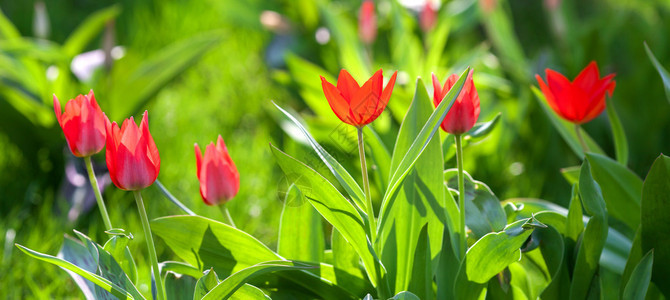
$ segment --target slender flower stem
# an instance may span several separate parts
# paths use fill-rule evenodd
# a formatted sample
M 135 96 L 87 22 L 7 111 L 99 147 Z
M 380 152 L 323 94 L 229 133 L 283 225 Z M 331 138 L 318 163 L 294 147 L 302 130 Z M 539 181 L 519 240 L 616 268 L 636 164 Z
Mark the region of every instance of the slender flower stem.
M 170 193 L 162 183 L 157 179 L 155 183 L 164 195 L 172 202 L 189 215 L 193 216 L 197 215 L 194 212 L 189 209 L 174 196 Z
M 465 257 L 467 246 L 467 242 L 465 226 L 465 195 L 464 180 L 463 161 L 462 138 L 462 134 L 456 134 L 455 137 L 457 153 L 458 182 L 459 196 L 460 225 L 461 240 L 460 247 L 460 258 L 462 261 Z
M 226 220 L 232 227 L 236 228 L 236 226 L 226 205 L 224 204 L 225 205 L 221 205 L 221 207 L 223 214 L 226 219 Z
M 95 195 L 96 200 L 106 228 L 107 230 L 113 229 L 112 224 L 105 205 L 99 187 L 98 182 L 93 169 L 91 158 L 88 156 L 84 157 L 85 163 L 89 177 L 89 180 Z
M 575 129 L 577 137 L 581 145 L 584 152 L 589 152 L 589 149 L 581 133 L 582 129 L 580 125 L 579 124 L 575 124 Z
M 139 213 L 142 223 L 149 254 L 152 265 L 152 275 L 154 280 L 155 280 L 158 298 L 158 299 L 162 300 L 166 299 L 164 289 L 159 270 L 156 252 L 148 219 L 141 195 L 141 191 L 137 190 L 138 191 L 133 191 L 136 201 L 138 208 Z
M 366 200 L 366 213 L 368 217 L 369 224 L 370 230 L 370 235 L 371 241 L 376 241 L 376 223 L 369 186 L 369 182 L 366 163 L 364 147 L 363 134 L 363 127 L 357 127 L 358 138 L 359 154 L 360 158 L 364 189 Z

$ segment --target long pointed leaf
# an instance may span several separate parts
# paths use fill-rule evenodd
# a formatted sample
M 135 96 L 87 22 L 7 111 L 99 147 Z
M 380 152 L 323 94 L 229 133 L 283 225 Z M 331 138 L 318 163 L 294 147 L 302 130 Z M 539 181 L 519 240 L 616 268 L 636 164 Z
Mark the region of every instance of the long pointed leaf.
M 666 95 L 666 97 L 670 102 L 670 74 L 660 63 L 656 58 L 653 53 L 645 42 L 644 41 L 645 50 L 650 60 L 654 66 L 661 77 L 664 87 Z

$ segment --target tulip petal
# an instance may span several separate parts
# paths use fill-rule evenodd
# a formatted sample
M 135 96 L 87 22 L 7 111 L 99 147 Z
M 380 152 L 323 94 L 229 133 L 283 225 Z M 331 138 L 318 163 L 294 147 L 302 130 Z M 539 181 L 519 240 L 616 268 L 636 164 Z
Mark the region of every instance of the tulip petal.
M 195 150 L 197 174 L 197 178 L 200 179 L 201 175 L 201 168 L 203 159 L 202 156 L 201 150 L 196 142 L 194 145 Z
M 436 75 L 433 73 L 431 73 L 432 78 L 433 90 L 433 98 L 434 106 L 438 106 L 441 101 L 442 87 L 440 82 Z
M 557 109 L 556 112 L 564 118 L 573 121 L 577 119 L 577 112 L 586 100 L 581 97 L 574 92 L 570 81 L 563 75 L 553 70 L 547 69 L 546 72 L 548 86 L 554 98 Z
M 354 78 L 344 69 L 342 69 L 339 74 L 337 82 L 337 88 L 340 92 L 344 99 L 349 103 L 355 94 L 360 88 L 358 84 Z
M 106 148 L 106 161 L 108 169 L 112 181 L 117 187 L 121 187 L 119 183 L 116 176 L 117 175 L 116 168 L 116 155 L 120 133 L 120 131 L 117 122 L 110 123 L 109 119 L 105 115 L 107 139 Z
M 58 99 L 54 93 L 53 95 L 53 99 L 54 111 L 58 122 L 61 127 L 62 127 L 61 119 L 62 115 L 62 112 L 61 105 Z
M 350 108 L 353 113 L 354 120 L 356 121 L 357 125 L 365 125 L 372 121 L 371 118 L 376 112 L 378 107 L 382 91 L 383 79 L 382 74 L 382 70 L 380 69 L 359 89 L 350 102 Z
M 121 132 L 121 137 L 120 141 L 119 148 L 123 145 L 132 153 L 136 152 L 137 145 L 141 135 L 138 127 L 135 122 L 132 116 L 128 119 L 124 120 L 123 124 L 122 124 L 120 132 Z
M 321 77 L 323 91 L 330 106 L 333 111 L 340 120 L 348 124 L 352 124 L 352 120 L 349 116 L 349 102 L 343 97 L 338 89 L 324 78 Z
M 596 86 L 599 80 L 599 71 L 597 65 L 595 61 L 591 61 L 586 68 L 582 70 L 578 76 L 573 80 L 573 84 L 583 90 L 589 92 Z
M 148 111 L 145 110 L 140 126 L 141 134 L 143 138 L 146 138 L 146 145 L 148 153 L 147 154 L 154 167 L 156 175 L 159 173 L 160 167 L 160 157 L 154 140 L 149 130 L 148 125 Z M 151 182 L 155 181 L 155 177 Z

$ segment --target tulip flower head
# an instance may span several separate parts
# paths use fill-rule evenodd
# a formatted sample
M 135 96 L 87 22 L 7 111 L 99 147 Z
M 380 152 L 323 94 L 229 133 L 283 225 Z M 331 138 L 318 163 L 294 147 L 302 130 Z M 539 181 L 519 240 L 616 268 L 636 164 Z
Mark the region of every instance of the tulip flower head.
M 116 122 L 110 123 L 106 118 L 107 138 L 106 160 L 112 182 L 119 188 L 125 190 L 139 190 L 150 186 L 157 178 L 160 168 L 160 157 L 156 146 L 148 127 L 148 112 L 145 111 L 138 129 L 133 117 L 125 120 L 120 129 Z
M 429 32 L 434 26 L 437 20 L 437 12 L 434 6 L 433 1 L 426 1 L 422 9 L 419 14 L 419 23 L 421 28 L 423 32 Z
M 539 85 L 550 107 L 559 115 L 563 118 L 575 124 L 582 124 L 590 121 L 600 114 L 605 108 L 605 94 L 608 93 L 610 98 L 615 88 L 614 74 L 610 74 L 601 79 L 596 62 L 592 62 L 571 82 L 563 75 L 555 71 L 549 69 L 545 69 L 547 81 L 546 85 L 539 75 L 536 75 Z
M 322 86 L 325 96 L 332 109 L 339 119 L 348 124 L 358 127 L 364 126 L 375 120 L 384 110 L 389 100 L 396 80 L 397 72 L 394 72 L 389 81 L 384 89 L 382 89 L 383 82 L 382 69 L 378 70 L 370 79 L 360 86 L 346 70 L 342 69 L 339 75 L 336 87 L 321 76 Z
M 377 21 L 374 2 L 370 0 L 367 0 L 362 3 L 359 14 L 359 35 L 364 44 L 372 44 L 376 38 L 377 32 Z
M 201 150 L 197 144 L 195 144 L 195 149 L 197 172 L 197 176 L 200 182 L 200 192 L 204 202 L 208 205 L 216 205 L 224 203 L 230 200 L 238 193 L 240 183 L 238 171 L 228 152 L 227 148 L 221 136 L 219 135 L 216 145 L 212 142 L 206 148 L 204 158 L 203 158 Z
M 69 100 L 66 105 L 64 112 L 61 112 L 61 105 L 56 95 L 53 95 L 53 102 L 55 114 L 58 122 L 63 131 L 69 147 L 73 155 L 80 157 L 87 157 L 99 152 L 105 145 L 106 130 L 105 129 L 105 117 L 95 99 L 92 89 L 88 95 L 79 95 L 74 99 Z
M 441 128 L 448 133 L 457 135 L 462 134 L 470 130 L 476 122 L 480 113 L 480 104 L 479 97 L 472 79 L 473 75 L 473 69 L 468 74 L 462 90 L 448 112 L 441 125 Z M 432 79 L 434 91 L 434 105 L 438 106 L 446 95 L 458 80 L 458 75 L 453 74 L 448 78 L 443 86 L 440 85 L 440 80 L 432 73 Z

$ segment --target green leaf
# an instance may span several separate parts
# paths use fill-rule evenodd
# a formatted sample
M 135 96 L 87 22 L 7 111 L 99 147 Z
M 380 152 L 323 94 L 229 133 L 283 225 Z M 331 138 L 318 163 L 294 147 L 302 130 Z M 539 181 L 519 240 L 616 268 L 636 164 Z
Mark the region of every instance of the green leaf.
M 439 128 L 442 121 L 453 104 L 464 85 L 466 77 L 470 69 L 468 67 L 463 73 L 443 100 L 437 107 L 419 133 L 396 168 L 392 168 L 392 175 L 389 183 L 389 187 L 384 195 L 380 211 L 380 221 L 379 228 L 384 228 L 385 216 L 392 205 L 389 202 L 399 188 L 401 183 L 410 172 L 421 154 L 424 151 Z M 416 85 L 417 87 L 415 94 L 421 94 L 425 93 L 425 87 L 422 80 L 419 78 Z
M 56 265 L 73 272 L 101 287 L 115 296 L 122 299 L 134 299 L 131 294 L 109 280 L 101 276 L 85 270 L 69 262 L 59 258 L 32 250 L 24 246 L 17 244 L 15 244 L 18 248 L 28 255 L 34 258 Z
M 291 77 L 300 88 L 299 93 L 301 98 L 305 103 L 317 116 L 334 124 L 340 124 L 340 121 L 333 112 L 332 109 L 325 98 L 319 76 L 323 76 L 328 82 L 335 82 L 335 79 L 325 69 L 306 60 L 298 56 L 289 53 L 286 57 L 287 66 L 292 76 Z
M 262 274 L 276 271 L 295 270 L 303 270 L 311 267 L 290 261 L 269 261 L 257 264 L 244 269 L 237 272 L 228 277 L 217 285 L 202 298 L 200 298 L 205 300 L 212 299 L 226 299 L 231 296 L 248 281 L 253 278 Z
M 414 291 L 416 295 L 419 299 L 434 299 L 433 286 L 433 270 L 431 266 L 432 260 L 430 245 L 431 243 L 428 230 L 430 224 L 425 224 L 421 230 L 419 236 L 414 253 L 410 279 L 408 286 L 408 291 Z
M 533 228 L 523 228 L 523 224 L 529 220 L 520 220 L 507 226 L 504 231 L 487 234 L 470 247 L 466 254 L 466 269 L 467 279 L 476 283 L 484 284 L 510 264 L 521 259 L 521 247 L 533 231 Z
M 585 211 L 591 215 L 580 241 L 575 264 L 570 292 L 570 299 L 585 299 L 589 294 L 593 284 L 597 284 L 594 280 L 597 271 L 599 267 L 599 261 L 604 247 L 608 232 L 607 215 L 606 207 L 600 188 L 591 175 L 591 170 L 588 159 L 583 162 L 580 175 L 579 184 L 579 191 Z
M 560 169 L 563 176 L 569 184 L 573 185 L 577 183 L 579 179 L 579 175 L 581 168 L 581 166 L 571 166 L 573 167 L 568 167 Z
M 365 226 L 365 222 L 354 206 L 343 197 L 333 185 L 315 171 L 297 160 L 291 157 L 275 147 L 271 146 L 272 151 L 281 168 L 287 176 L 301 178 L 301 181 L 293 182 L 301 191 L 304 196 L 325 219 L 336 228 L 353 247 L 360 256 L 362 260 L 368 275 L 372 283 L 376 285 L 381 278 L 375 268 L 376 255 L 366 235 Z
M 353 178 L 339 162 L 335 159 L 320 145 L 316 141 L 309 132 L 294 116 L 275 104 L 275 105 L 288 119 L 305 137 L 313 149 L 321 159 L 352 199 L 360 212 L 365 212 L 365 196 L 363 191 Z
M 642 192 L 641 225 L 641 234 L 642 250 L 646 252 L 652 249 L 656 250 L 654 253 L 653 274 L 652 279 L 661 291 L 666 297 L 670 297 L 670 285 L 666 284 L 670 281 L 670 269 L 666 266 L 670 265 L 670 218 L 668 218 L 668 212 L 670 212 L 670 157 L 661 154 L 654 162 L 645 180 Z
M 471 230 L 475 240 L 490 232 L 497 232 L 503 230 L 507 224 L 507 220 L 506 215 L 498 199 L 487 185 L 482 182 L 474 180 L 468 172 L 464 172 L 465 201 L 466 225 Z M 456 190 L 458 185 L 457 178 L 458 173 L 457 169 L 449 169 L 444 171 L 444 179 L 452 190 Z
M 461 240 L 459 232 L 454 232 L 454 230 L 460 231 L 458 224 L 460 216 L 456 203 L 445 185 L 447 222 L 444 228 L 442 242 L 438 264 L 435 271 L 436 275 L 437 291 L 437 299 L 454 299 L 455 296 L 453 287 L 459 272 L 460 261 L 457 253 L 460 248 L 460 242 Z
M 164 280 L 165 287 L 166 291 L 166 295 L 168 300 L 173 300 L 190 299 L 193 297 L 196 283 L 197 279 L 191 276 L 179 273 L 176 273 L 171 271 L 167 271 Z M 160 270 L 164 272 L 164 269 Z M 199 277 L 202 274 L 198 274 Z
M 418 300 L 423 299 L 408 291 L 402 291 L 397 294 L 392 298 L 390 299 L 397 300 Z
M 295 185 L 291 184 L 285 198 L 280 223 L 277 253 L 284 257 L 295 260 L 315 262 L 317 263 L 323 261 L 323 255 L 325 248 L 325 241 L 321 217 Z
M 623 297 L 623 293 L 633 271 L 636 267 L 642 258 L 643 254 L 641 240 L 641 225 L 636 232 L 634 238 L 632 242 L 632 247 L 630 250 L 621 279 L 621 283 L 619 289 L 619 298 Z
M 539 247 L 540 251 L 550 277 L 549 285 L 545 287 L 541 292 L 541 298 L 547 300 L 551 300 L 568 299 L 569 295 L 569 290 L 570 280 L 567 265 L 565 251 L 565 245 L 562 235 L 551 225 L 547 228 L 538 228 L 532 233 L 540 240 Z M 537 215 L 538 219 L 542 220 L 542 216 Z
M 134 72 L 127 76 L 109 91 L 108 113 L 111 120 L 118 120 L 131 115 L 136 115 L 145 107 L 149 100 L 157 94 L 159 90 L 181 74 L 222 41 L 224 35 L 219 31 L 212 31 L 185 39 L 168 46 L 144 61 Z
M 635 230 L 640 223 L 640 206 L 642 190 L 642 180 L 634 173 L 624 166 L 605 156 L 591 153 L 586 154 L 589 163 L 592 175 L 598 184 L 602 189 L 602 195 L 607 206 L 607 210 L 611 216 L 624 222 L 631 230 Z
M 232 300 L 237 300 L 260 299 L 266 299 L 270 300 L 271 298 L 264 293 L 258 288 L 249 284 L 245 284 L 239 288 L 229 299 Z
M 335 282 L 338 286 L 344 287 L 354 295 L 359 296 L 374 288 L 372 286 L 366 278 L 365 272 L 360 265 L 360 258 L 356 251 L 346 239 L 333 227 L 331 238 L 331 243 L 333 259 L 333 267 Z
M 218 285 L 219 281 L 216 273 L 213 268 L 209 268 L 211 269 L 205 271 L 203 276 L 198 279 L 194 290 L 193 299 L 199 300 L 203 298 L 208 293 Z
M 531 88 L 537 99 L 539 104 L 555 128 L 563 138 L 576 155 L 581 159 L 584 157 L 584 152 L 578 139 L 574 124 L 559 117 L 548 105 L 545 97 L 539 89 L 533 86 Z M 584 130 L 582 135 L 590 151 L 599 154 L 605 154 L 603 150 L 599 146 Z
M 670 102 L 670 74 L 660 63 L 656 58 L 648 46 L 646 42 L 644 42 L 645 50 L 650 60 L 654 66 L 661 77 L 664 87 L 666 95 L 666 97 Z
M 487 122 L 476 123 L 463 137 L 464 141 L 471 143 L 480 140 L 484 138 L 494 130 L 499 123 L 502 114 L 498 113 L 493 119 Z
M 567 216 L 566 228 L 565 233 L 566 237 L 570 239 L 574 242 L 576 242 L 584 229 L 584 225 L 582 208 L 581 201 L 579 197 L 579 189 L 577 184 L 573 184 L 572 191 L 572 195 Z
M 421 247 L 419 238 L 423 227 L 428 223 L 426 239 L 431 243 L 428 249 L 428 256 L 429 260 L 436 256 L 442 243 L 444 217 L 439 219 L 438 215 L 444 215 L 444 193 L 442 169 L 442 156 L 439 138 L 435 138 L 429 142 L 404 180 L 394 195 L 389 198 L 388 205 L 380 211 L 379 237 L 377 243 L 377 248 L 381 248 L 381 257 L 389 275 L 389 282 L 395 292 L 407 290 L 419 295 L 423 300 L 433 293 L 425 294 L 425 287 L 417 287 L 418 291 L 409 286 L 414 279 L 412 271 L 417 268 L 413 265 L 417 247 Z M 417 89 L 414 97 L 400 127 L 391 162 L 391 170 L 397 170 L 412 144 L 433 111 L 433 105 L 425 89 L 422 85 Z M 432 265 L 430 264 L 420 270 L 430 272 L 432 278 Z M 424 285 L 432 280 L 420 281 Z
M 63 50 L 66 55 L 73 57 L 81 53 L 90 42 L 97 36 L 99 32 L 103 30 L 106 24 L 117 17 L 121 11 L 120 5 L 114 5 L 95 12 L 86 18 L 65 41 L 63 45 Z
M 97 264 L 86 247 L 79 242 L 68 236 L 63 239 L 63 244 L 57 256 L 91 273 L 96 273 L 97 269 Z M 87 299 L 94 297 L 95 290 L 95 286 L 91 281 L 87 280 L 73 272 L 65 269 L 79 287 Z
M 116 233 L 107 241 L 103 247 L 105 251 L 109 252 L 123 270 L 128 276 L 133 283 L 137 283 L 138 274 L 137 273 L 137 269 L 132 254 L 127 246 L 128 242 L 132 239 L 132 235 L 126 235 L 124 231 L 123 233 Z
M 630 279 L 626 285 L 622 299 L 627 300 L 644 300 L 652 277 L 652 268 L 654 260 L 654 250 L 652 249 L 643 257 L 632 272 Z
M 197 279 L 201 277 L 204 274 L 199 269 L 192 266 L 186 263 L 173 261 L 165 261 L 160 263 L 162 268 L 160 268 L 162 272 L 174 272 L 172 273 L 187 275 Z M 193 293 L 188 294 L 192 295 Z
M 611 126 L 614 138 L 615 150 L 617 160 L 621 165 L 626 166 L 628 161 L 628 146 L 626 136 L 623 127 L 610 97 L 606 97 L 606 109 L 608 117 L 610 121 Z
M 0 40 L 7 41 L 7 40 L 20 39 L 21 35 L 19 31 L 6 16 L 0 9 Z
M 391 156 L 388 151 L 382 140 L 372 127 L 373 126 L 366 126 L 363 128 L 364 140 L 366 144 L 366 148 L 370 162 L 369 168 L 371 168 L 376 183 L 381 193 L 384 194 L 389 180 L 391 165 Z

